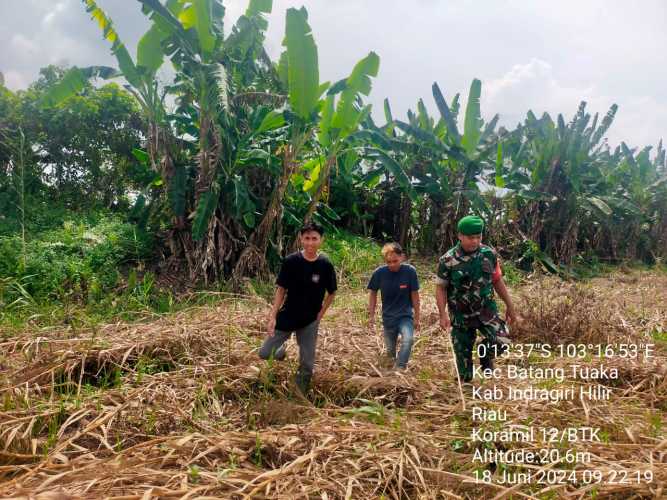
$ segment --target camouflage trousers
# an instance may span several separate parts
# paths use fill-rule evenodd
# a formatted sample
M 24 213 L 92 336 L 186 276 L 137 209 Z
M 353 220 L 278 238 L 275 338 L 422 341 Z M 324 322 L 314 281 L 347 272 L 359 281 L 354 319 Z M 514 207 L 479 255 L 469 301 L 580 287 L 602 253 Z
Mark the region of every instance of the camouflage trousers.
M 481 349 L 480 364 L 482 368 L 490 368 L 495 357 L 496 353 L 501 353 L 506 349 L 504 345 L 498 342 L 498 336 L 507 336 L 507 331 L 505 327 L 505 323 L 500 317 L 496 316 L 491 322 L 482 323 L 476 319 L 468 322 L 466 326 L 453 326 L 451 332 L 455 357 L 460 378 L 464 382 L 470 382 L 473 377 L 473 351 L 475 346 L 476 334 L 478 330 L 483 338 L 481 344 L 485 344 L 485 348 Z

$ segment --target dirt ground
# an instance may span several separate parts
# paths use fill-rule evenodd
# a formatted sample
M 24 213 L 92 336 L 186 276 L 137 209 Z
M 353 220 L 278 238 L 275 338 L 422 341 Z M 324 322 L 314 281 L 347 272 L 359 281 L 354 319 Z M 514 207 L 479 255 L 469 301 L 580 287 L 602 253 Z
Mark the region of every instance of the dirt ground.
M 298 352 L 291 340 L 286 362 L 265 363 L 257 358 L 269 305 L 262 297 L 222 295 L 217 306 L 197 308 L 142 324 L 110 324 L 92 330 L 53 329 L 26 332 L 0 344 L 0 497 L 53 498 L 407 498 L 666 498 L 667 484 L 667 274 L 632 271 L 579 284 L 539 276 L 511 289 L 522 321 L 512 332 L 513 341 L 527 350 L 496 361 L 501 373 L 510 365 L 553 373 L 539 380 L 475 379 L 473 388 L 458 389 L 448 337 L 438 329 L 432 275 L 422 275 L 422 330 L 417 337 L 408 371 L 396 373 L 386 365 L 380 332 L 374 335 L 366 328 L 366 297 L 362 288 L 343 287 L 320 329 L 316 373 L 308 400 L 297 397 L 290 383 Z M 479 402 L 474 390 L 525 389 L 530 385 L 549 390 L 595 387 L 610 395 L 602 400 L 510 401 Z M 520 449 L 537 453 L 537 458 L 517 466 L 474 459 L 481 454 Z M 499 433 L 511 426 L 536 429 L 536 440 L 510 443 L 497 434 L 487 440 L 475 440 L 475 432 Z M 569 374 L 573 363 L 593 377 L 591 368 L 616 370 L 617 377 L 587 380 L 557 379 L 557 367 Z M 599 429 L 589 441 L 580 433 L 555 440 L 547 429 Z M 506 416 L 504 421 L 473 419 L 474 407 Z M 574 345 L 574 357 L 556 355 L 561 344 Z M 529 477 L 528 481 L 500 484 L 503 477 Z M 543 450 L 558 450 L 545 458 L 538 454 Z M 553 355 L 541 356 L 547 344 Z M 596 356 L 599 345 L 606 356 Z

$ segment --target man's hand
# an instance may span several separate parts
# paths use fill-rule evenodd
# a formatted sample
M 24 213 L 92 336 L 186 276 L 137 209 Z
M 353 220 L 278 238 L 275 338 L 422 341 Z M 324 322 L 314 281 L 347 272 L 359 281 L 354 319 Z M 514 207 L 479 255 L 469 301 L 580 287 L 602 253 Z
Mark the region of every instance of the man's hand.
M 440 316 L 440 320 L 439 323 L 442 330 L 446 332 L 450 329 L 451 325 L 450 317 L 446 314 Z
M 329 293 L 328 291 L 321 308 L 316 317 L 316 321 L 320 322 L 323 318 L 329 307 L 332 303 L 336 295 L 335 291 Z
M 267 327 L 267 332 L 266 332 L 269 337 L 273 336 L 275 332 L 276 323 L 276 319 L 274 315 L 270 315 L 268 320 Z
M 267 336 L 270 337 L 274 335 L 276 326 L 276 319 L 278 312 L 283 304 L 285 297 L 286 293 L 286 289 L 280 286 L 277 286 L 274 298 L 273 306 L 267 317 Z
M 516 312 L 513 307 L 511 307 L 506 309 L 505 320 L 508 325 L 512 325 L 517 323 L 518 319 Z

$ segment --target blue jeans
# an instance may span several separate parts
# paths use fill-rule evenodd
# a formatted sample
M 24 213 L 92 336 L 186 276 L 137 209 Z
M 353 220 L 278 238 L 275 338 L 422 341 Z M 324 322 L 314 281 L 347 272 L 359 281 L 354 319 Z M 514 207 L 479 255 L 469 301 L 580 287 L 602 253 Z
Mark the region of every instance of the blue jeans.
M 397 367 L 402 368 L 406 367 L 410 356 L 413 343 L 414 326 L 413 322 L 413 318 L 406 317 L 400 319 L 398 323 L 389 327 L 384 326 L 384 337 L 387 353 L 390 358 L 396 359 L 396 352 L 398 336 L 401 335 L 401 345 L 396 364 Z

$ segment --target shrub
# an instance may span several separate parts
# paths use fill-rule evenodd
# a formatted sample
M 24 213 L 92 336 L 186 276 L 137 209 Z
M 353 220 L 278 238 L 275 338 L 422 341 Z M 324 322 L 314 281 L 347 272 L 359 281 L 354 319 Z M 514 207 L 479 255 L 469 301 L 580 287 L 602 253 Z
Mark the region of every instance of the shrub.
M 380 245 L 367 238 L 353 235 L 342 230 L 335 234 L 330 234 L 325 237 L 322 250 L 329 257 L 336 268 L 339 280 L 353 286 L 359 285 L 362 279 L 368 278 L 374 269 L 383 262 L 380 251 Z
M 124 264 L 137 262 L 149 256 L 152 246 L 152 237 L 133 225 L 114 218 L 104 217 L 95 225 L 77 221 L 66 221 L 61 228 L 45 232 L 27 242 L 24 255 L 21 239 L 17 236 L 0 237 L 0 278 L 10 278 L 20 281 L 26 290 L 36 301 L 61 300 L 73 296 L 84 301 L 88 300 L 88 290 L 93 298 L 116 285 L 119 277 L 118 267 Z M 4 301 L 11 302 L 12 296 L 7 296 Z

